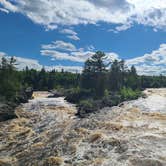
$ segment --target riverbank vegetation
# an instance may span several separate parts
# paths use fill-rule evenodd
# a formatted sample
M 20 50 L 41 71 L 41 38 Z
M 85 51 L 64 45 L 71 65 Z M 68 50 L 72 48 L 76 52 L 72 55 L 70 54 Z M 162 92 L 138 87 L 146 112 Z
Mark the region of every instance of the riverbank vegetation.
M 92 112 L 94 112 L 104 107 L 117 105 L 122 102 L 128 100 L 132 100 L 137 98 L 141 96 L 141 90 L 148 88 L 155 88 L 166 87 L 166 77 L 161 75 L 159 76 L 138 76 L 135 66 L 128 67 L 123 60 L 110 62 L 105 58 L 107 58 L 103 52 L 98 51 L 98 52 L 85 62 L 82 74 L 76 73 L 65 72 L 63 69 L 60 73 L 54 70 L 50 71 L 46 71 L 44 68 L 39 71 L 32 69 L 28 69 L 28 66 L 25 70 L 21 71 L 16 70 L 17 64 L 14 58 L 8 59 L 2 58 L 0 65 L 0 102 L 14 103 L 16 106 L 20 103 L 25 102 L 30 98 L 32 93 L 32 89 L 40 91 L 43 90 L 53 90 L 53 92 L 66 96 L 66 100 L 73 103 L 77 104 L 78 108 L 78 115 L 83 117 Z

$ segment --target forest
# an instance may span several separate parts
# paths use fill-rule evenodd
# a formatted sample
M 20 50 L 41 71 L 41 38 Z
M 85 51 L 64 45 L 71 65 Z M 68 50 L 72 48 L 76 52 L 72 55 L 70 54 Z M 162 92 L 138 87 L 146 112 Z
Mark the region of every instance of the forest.
M 12 105 L 11 109 L 13 109 L 18 105 L 23 102 L 27 102 L 31 96 L 33 91 L 54 91 L 55 95 L 61 96 L 65 96 L 66 100 L 73 103 L 77 105 L 78 109 L 77 115 L 81 117 L 85 117 L 90 113 L 95 112 L 104 107 L 110 106 L 114 106 L 124 101 L 136 99 L 142 95 L 141 91 L 146 88 L 155 88 L 166 87 L 166 76 L 143 76 L 145 75 L 140 76 L 138 75 L 135 67 L 128 68 L 125 64 L 125 60 L 116 60 L 112 62 L 106 62 L 106 56 L 104 52 L 98 51 L 89 59 L 85 62 L 84 67 L 82 73 L 72 73 L 64 71 L 58 72 L 54 70 L 50 71 L 46 71 L 43 67 L 40 72 L 34 69 L 28 69 L 28 67 L 22 71 L 17 71 L 17 62 L 13 57 L 9 59 L 3 57 L 0 63 L 0 102 L 5 103 L 8 105 Z

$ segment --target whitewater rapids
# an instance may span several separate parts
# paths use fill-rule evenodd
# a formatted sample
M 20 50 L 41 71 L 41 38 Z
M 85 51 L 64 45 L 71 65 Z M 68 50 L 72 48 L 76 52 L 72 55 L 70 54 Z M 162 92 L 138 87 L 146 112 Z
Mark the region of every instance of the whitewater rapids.
M 0 123 L 0 165 L 5 166 L 59 166 L 131 166 L 166 166 L 166 89 L 147 89 L 144 93 L 148 96 L 145 98 L 140 98 L 136 100 L 122 103 L 118 106 L 110 108 L 104 108 L 97 113 L 93 114 L 86 118 L 80 119 L 75 116 L 76 110 L 75 106 L 65 101 L 64 98 L 47 98 L 51 93 L 45 92 L 37 92 L 33 93 L 34 99 L 29 101 L 29 103 L 23 104 L 16 109 L 17 119 L 7 121 Z

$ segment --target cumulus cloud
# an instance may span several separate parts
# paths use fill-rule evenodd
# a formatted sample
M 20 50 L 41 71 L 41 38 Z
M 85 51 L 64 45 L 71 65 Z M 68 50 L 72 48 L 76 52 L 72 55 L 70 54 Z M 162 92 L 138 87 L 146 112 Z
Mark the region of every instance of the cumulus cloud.
M 66 25 L 71 26 L 81 24 L 95 24 L 101 22 L 101 21 L 114 24 L 118 24 L 116 31 L 126 30 L 136 23 L 152 27 L 157 29 L 161 29 L 165 30 L 166 26 L 166 5 L 165 0 L 105 0 L 48 0 L 36 0 L 38 1 L 30 0 L 27 1 L 23 0 L 1 0 L 0 3 L 3 7 L 3 8 L 8 10 L 8 11 L 21 13 L 26 16 L 34 22 L 45 26 L 47 30 L 50 29 L 56 29 L 60 25 Z M 67 36 L 74 39 L 74 40 L 78 40 L 75 34 Z
M 126 62 L 128 66 L 134 65 L 137 69 L 138 73 L 141 75 L 145 74 L 146 75 L 157 75 L 161 74 L 166 75 L 166 44 L 161 44 L 159 48 L 160 49 L 155 50 L 148 54 L 146 54 L 142 56 L 135 58 L 127 60 Z

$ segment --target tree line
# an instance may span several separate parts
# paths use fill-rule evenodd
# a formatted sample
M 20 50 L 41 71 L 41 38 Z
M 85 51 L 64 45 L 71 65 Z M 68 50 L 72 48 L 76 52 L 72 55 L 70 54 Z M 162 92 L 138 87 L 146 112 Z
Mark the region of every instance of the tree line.
M 146 88 L 155 88 L 166 87 L 166 76 L 140 76 L 138 75 L 135 67 L 128 68 L 125 64 L 125 60 L 116 60 L 112 62 L 107 62 L 106 56 L 102 51 L 98 51 L 90 58 L 85 62 L 83 70 L 81 74 L 75 73 L 65 72 L 63 69 L 60 73 L 54 70 L 50 71 L 46 71 L 43 67 L 40 71 L 33 69 L 28 69 L 27 66 L 25 70 L 21 71 L 16 70 L 17 63 L 14 58 L 6 59 L 4 56 L 1 60 L 0 65 L 0 100 L 4 100 L 16 102 L 20 103 L 25 90 L 30 87 L 34 90 L 50 90 L 55 89 L 62 92 L 66 97 L 68 101 L 78 104 L 79 108 L 83 113 L 86 109 L 88 113 L 98 109 L 105 106 L 109 106 L 116 105 L 123 101 L 127 100 L 134 99 L 140 96 L 140 91 Z

